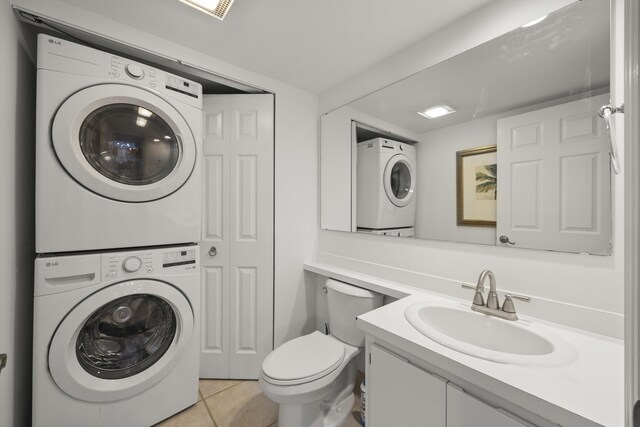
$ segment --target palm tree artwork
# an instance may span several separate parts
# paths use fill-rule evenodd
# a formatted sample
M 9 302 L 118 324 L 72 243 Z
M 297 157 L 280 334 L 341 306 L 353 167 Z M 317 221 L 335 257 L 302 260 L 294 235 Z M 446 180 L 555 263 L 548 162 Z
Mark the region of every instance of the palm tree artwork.
M 496 200 L 497 190 L 497 164 L 488 164 L 490 165 L 476 166 L 476 200 Z

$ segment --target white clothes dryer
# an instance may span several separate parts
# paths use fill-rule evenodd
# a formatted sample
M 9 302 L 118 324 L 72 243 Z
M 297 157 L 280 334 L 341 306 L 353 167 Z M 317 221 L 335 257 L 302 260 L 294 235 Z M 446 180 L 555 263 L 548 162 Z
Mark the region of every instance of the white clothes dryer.
M 372 230 L 409 228 L 414 226 L 415 214 L 416 166 L 416 156 L 415 147 L 409 144 L 382 138 L 376 138 L 371 140 L 358 143 L 357 148 L 357 228 Z
M 35 260 L 33 375 L 33 426 L 148 426 L 164 419 L 197 402 L 198 394 L 200 283 L 199 249 L 197 245 L 168 247 L 126 252 L 110 252 L 40 257 Z
M 38 37 L 36 137 L 36 253 L 49 253 L 176 244 L 199 241 L 201 217 L 201 181 L 198 158 L 200 152 L 202 129 L 202 90 L 201 85 L 134 61 L 40 33 Z

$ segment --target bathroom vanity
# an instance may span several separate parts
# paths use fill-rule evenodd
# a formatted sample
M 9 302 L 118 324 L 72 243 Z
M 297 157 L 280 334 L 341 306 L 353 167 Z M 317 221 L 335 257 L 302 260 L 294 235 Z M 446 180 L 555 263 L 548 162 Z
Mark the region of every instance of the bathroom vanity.
M 408 426 L 486 427 L 535 426 L 591 427 L 595 426 L 624 427 L 624 371 L 623 340 L 612 337 L 612 330 L 586 329 L 593 323 L 606 323 L 606 317 L 597 317 L 595 312 L 581 315 L 578 311 L 568 314 L 558 324 L 542 318 L 551 306 L 536 298 L 528 304 L 516 300 L 515 306 L 519 320 L 509 321 L 471 311 L 473 294 L 456 283 L 442 278 L 429 284 L 439 292 L 428 291 L 402 283 L 319 262 L 305 263 L 305 270 L 322 278 L 329 277 L 384 294 L 386 305 L 358 317 L 357 324 L 366 334 L 367 427 Z M 427 336 L 410 323 L 408 314 L 417 307 L 433 313 L 450 311 L 451 316 L 431 319 L 441 335 Z M 455 340 L 447 340 L 446 335 L 457 335 L 458 340 L 484 345 L 493 349 L 482 352 L 475 346 L 455 345 Z M 498 276 L 498 293 L 502 304 L 504 291 Z M 587 315 L 591 321 L 579 328 L 576 319 L 585 319 Z M 540 311 L 532 310 L 537 305 L 542 306 Z M 319 288 L 319 305 L 323 294 Z M 422 314 L 422 318 L 428 321 L 430 316 Z M 319 317 L 324 317 L 319 306 Z
M 518 320 L 523 328 L 540 327 L 543 337 L 546 333 L 569 346 L 571 354 L 537 365 L 533 359 L 526 363 L 501 363 L 470 355 L 438 343 L 422 334 L 406 320 L 405 311 L 413 305 L 422 302 L 447 305 L 454 304 L 471 311 L 469 303 L 427 294 L 415 294 L 358 317 L 358 326 L 367 333 L 367 427 L 380 427 L 392 425 L 454 427 L 472 426 L 479 427 L 560 426 L 624 426 L 623 371 L 623 346 L 622 341 L 529 318 Z

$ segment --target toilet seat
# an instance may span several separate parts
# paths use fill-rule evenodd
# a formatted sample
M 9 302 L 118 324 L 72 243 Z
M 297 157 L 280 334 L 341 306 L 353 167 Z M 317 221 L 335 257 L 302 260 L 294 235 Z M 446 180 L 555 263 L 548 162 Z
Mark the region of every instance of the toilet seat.
M 333 337 L 325 335 L 320 332 L 316 331 L 312 333 L 287 342 L 272 352 L 265 358 L 262 368 L 262 375 L 264 380 L 275 385 L 293 385 L 307 383 L 326 376 L 338 368 L 342 363 L 345 357 L 345 347 L 341 342 Z

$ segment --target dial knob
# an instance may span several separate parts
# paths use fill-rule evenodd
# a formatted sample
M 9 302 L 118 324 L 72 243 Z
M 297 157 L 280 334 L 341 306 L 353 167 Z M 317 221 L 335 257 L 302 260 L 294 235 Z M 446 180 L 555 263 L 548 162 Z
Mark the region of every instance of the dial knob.
M 143 70 L 139 65 L 135 64 L 127 64 L 125 68 L 126 71 L 129 76 L 135 79 L 139 79 L 143 78 L 144 74 Z
M 127 257 L 124 261 L 122 265 L 123 270 L 127 272 L 134 272 L 138 271 L 141 267 L 142 266 L 142 262 L 140 258 L 135 256 L 130 256 L 132 257 Z

